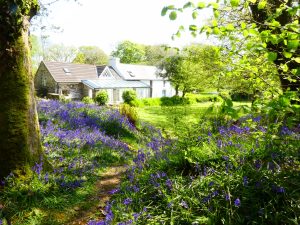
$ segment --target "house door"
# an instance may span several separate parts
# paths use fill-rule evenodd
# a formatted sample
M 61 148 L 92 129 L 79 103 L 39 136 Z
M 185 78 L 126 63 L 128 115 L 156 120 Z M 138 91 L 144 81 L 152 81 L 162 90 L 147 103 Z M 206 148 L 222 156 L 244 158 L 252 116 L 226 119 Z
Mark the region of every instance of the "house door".
M 113 89 L 113 102 L 115 103 L 119 103 L 120 100 L 119 95 L 119 89 Z

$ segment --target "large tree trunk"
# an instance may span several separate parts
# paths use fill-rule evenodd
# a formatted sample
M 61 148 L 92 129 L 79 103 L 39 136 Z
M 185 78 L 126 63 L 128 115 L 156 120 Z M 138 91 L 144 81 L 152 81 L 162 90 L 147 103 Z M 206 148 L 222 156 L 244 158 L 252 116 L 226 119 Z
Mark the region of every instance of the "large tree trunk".
M 40 159 L 41 153 L 41 147 L 37 115 L 34 92 L 33 76 L 31 70 L 31 63 L 29 51 L 28 38 L 29 16 L 23 16 L 23 23 L 20 31 L 12 35 L 8 33 L 13 31 L 11 21 L 6 21 L 5 15 L 11 16 L 5 12 L 1 5 L 0 10 L 0 26 L 1 30 L 0 41 L 0 125 L 0 179 L 6 176 L 12 171 L 16 169 L 21 169 L 25 166 L 31 165 Z

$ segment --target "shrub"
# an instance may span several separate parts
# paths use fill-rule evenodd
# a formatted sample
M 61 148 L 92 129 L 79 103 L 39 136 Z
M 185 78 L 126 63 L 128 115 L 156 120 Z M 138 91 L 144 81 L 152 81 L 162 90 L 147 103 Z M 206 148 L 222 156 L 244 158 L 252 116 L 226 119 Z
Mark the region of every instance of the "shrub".
M 81 100 L 81 101 L 86 104 L 93 104 L 94 102 L 95 101 L 91 98 L 87 96 L 85 97 Z
M 132 101 L 136 100 L 137 98 L 136 92 L 133 90 L 127 90 L 123 92 L 122 96 L 124 103 L 126 103 L 130 105 L 132 105 Z
M 221 98 L 226 100 L 227 99 L 231 99 L 231 97 L 229 93 L 227 92 L 223 92 L 225 91 L 221 92 L 220 91 L 219 95 Z
M 161 101 L 160 98 L 145 98 L 141 99 L 136 99 L 131 102 L 131 105 L 136 107 L 153 106 L 159 106 L 161 105 Z
M 138 118 L 138 115 L 136 109 L 128 104 L 125 103 L 120 106 L 120 114 L 127 117 L 129 121 L 132 125 L 136 126 Z
M 162 97 L 160 98 L 161 102 L 161 105 L 164 106 L 169 106 L 184 105 L 191 104 L 191 103 L 188 98 L 183 98 L 178 96 L 174 96 L 172 97 Z
M 99 105 L 105 105 L 108 101 L 108 93 L 106 91 L 102 90 L 103 91 L 99 91 L 96 96 L 94 100 L 95 100 L 95 102 Z

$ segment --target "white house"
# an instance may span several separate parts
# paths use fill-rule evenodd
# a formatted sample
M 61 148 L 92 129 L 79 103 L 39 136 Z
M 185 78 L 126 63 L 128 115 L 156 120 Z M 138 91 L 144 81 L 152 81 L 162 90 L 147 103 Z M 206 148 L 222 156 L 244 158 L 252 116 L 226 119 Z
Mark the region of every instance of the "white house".
M 175 91 L 170 82 L 158 76 L 156 67 L 152 66 L 126 64 L 122 64 L 118 58 L 112 58 L 109 62 L 108 66 L 102 66 L 78 64 L 54 62 L 41 62 L 35 77 L 35 86 L 38 94 L 45 96 L 48 92 L 64 95 L 68 98 L 75 99 L 81 99 L 86 96 L 94 97 L 99 90 L 107 90 L 109 97 L 109 103 L 114 104 L 122 102 L 122 94 L 124 90 L 132 89 L 136 91 L 138 98 L 161 97 L 165 96 L 170 97 L 174 95 Z

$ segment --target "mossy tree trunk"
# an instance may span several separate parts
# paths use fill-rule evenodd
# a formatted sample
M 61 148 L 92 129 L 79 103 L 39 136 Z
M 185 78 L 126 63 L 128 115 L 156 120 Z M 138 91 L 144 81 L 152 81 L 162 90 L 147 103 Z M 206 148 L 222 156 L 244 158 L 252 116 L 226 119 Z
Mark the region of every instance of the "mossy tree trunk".
M 12 1 L 0 0 L 0 28 L 1 32 L 0 39 L 0 128 L 0 179 L 6 176 L 12 171 L 16 169 L 21 169 L 25 166 L 30 165 L 38 161 L 41 155 L 41 147 L 36 107 L 34 95 L 34 90 L 33 75 L 31 69 L 30 51 L 28 41 L 28 36 L 29 20 L 36 13 L 38 5 L 36 0 L 24 0 L 17 3 L 10 3 Z

